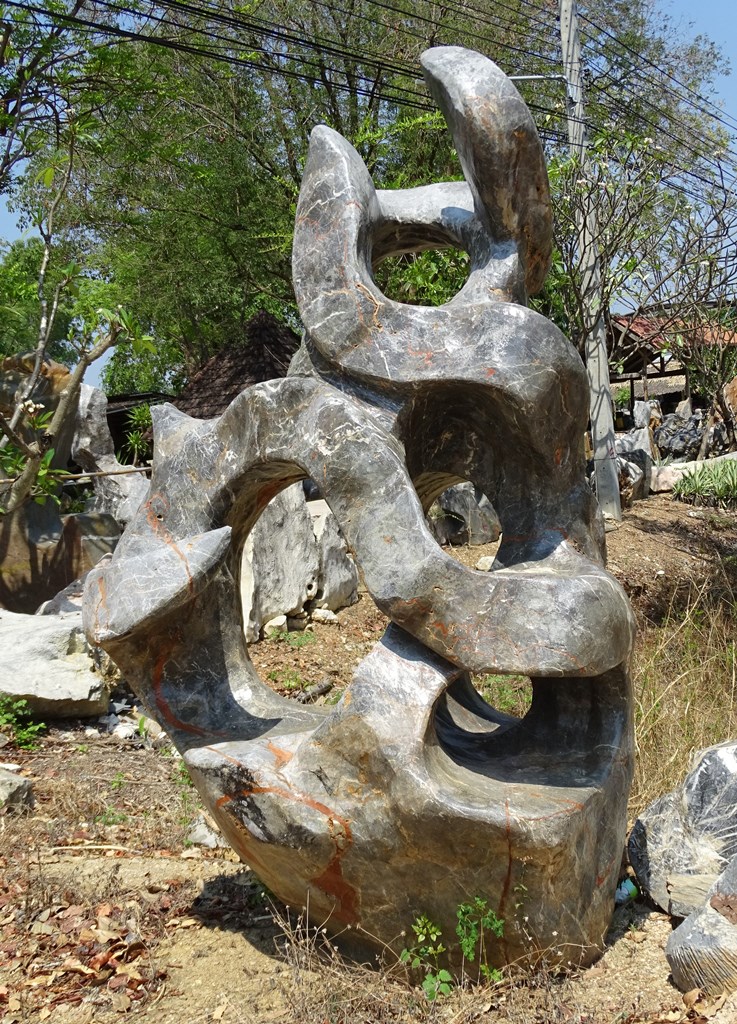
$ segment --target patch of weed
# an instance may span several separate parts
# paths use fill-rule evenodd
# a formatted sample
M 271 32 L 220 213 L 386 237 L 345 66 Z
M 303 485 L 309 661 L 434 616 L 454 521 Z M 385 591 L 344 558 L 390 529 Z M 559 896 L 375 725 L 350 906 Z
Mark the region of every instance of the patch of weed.
M 7 697 L 0 697 L 0 730 L 8 727 L 13 742 L 22 749 L 32 750 L 38 746 L 38 734 L 46 730 L 46 725 L 42 722 L 35 722 L 26 700 Z

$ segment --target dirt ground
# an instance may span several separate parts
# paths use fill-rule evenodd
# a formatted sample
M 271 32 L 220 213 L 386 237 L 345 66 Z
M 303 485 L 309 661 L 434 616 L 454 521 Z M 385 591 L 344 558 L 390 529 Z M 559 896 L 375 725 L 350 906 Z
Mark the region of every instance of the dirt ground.
M 167 745 L 156 749 L 141 734 L 125 742 L 91 732 L 87 723 L 77 721 L 55 724 L 32 752 L 7 745 L 0 750 L 0 762 L 13 762 L 33 781 L 37 801 L 32 812 L 0 815 L 0 1019 L 11 1024 L 49 1020 L 54 1024 L 105 1024 L 130 1018 L 153 1024 L 225 1024 L 442 1021 L 464 1022 L 502 1020 L 520 1024 L 627 1024 L 674 1021 L 737 1022 L 737 1002 L 710 1003 L 695 993 L 685 998 L 671 983 L 663 949 L 673 922 L 640 900 L 616 910 L 603 957 L 592 967 L 563 978 L 542 969 L 525 983 L 509 977 L 494 987 L 460 991 L 431 1003 L 400 979 L 397 967 L 380 972 L 342 963 L 333 952 L 320 956 L 320 939 L 305 934 L 283 908 L 275 908 L 255 877 L 227 848 L 208 849 L 192 843 L 187 834 L 202 809 L 178 758 Z M 655 621 L 696 589 L 716 586 L 733 572 L 737 553 L 737 514 L 677 504 L 665 496 L 637 503 L 607 535 L 610 569 L 627 588 L 640 619 Z M 297 698 L 315 685 L 326 692 L 318 700 L 336 701 L 355 666 L 381 635 L 386 621 L 364 593 L 357 604 L 339 614 L 337 624 L 318 624 L 303 633 L 281 634 L 251 647 L 252 656 L 263 678 L 279 690 Z M 454 553 L 471 566 L 487 549 L 465 548 Z

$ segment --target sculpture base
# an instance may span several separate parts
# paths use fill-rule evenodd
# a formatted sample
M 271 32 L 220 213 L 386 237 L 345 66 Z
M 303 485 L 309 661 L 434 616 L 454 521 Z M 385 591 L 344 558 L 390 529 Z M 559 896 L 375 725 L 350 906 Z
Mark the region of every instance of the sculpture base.
M 255 739 L 191 748 L 184 757 L 197 787 L 232 847 L 285 904 L 307 908 L 312 923 L 349 938 L 352 950 L 367 953 L 411 945 L 411 924 L 423 913 L 441 927 L 451 962 L 461 959 L 455 933 L 458 906 L 480 896 L 504 923 L 503 935 L 486 946 L 490 967 L 532 961 L 587 963 L 599 953 L 611 916 L 626 826 L 626 806 L 632 767 L 632 735 L 626 670 L 621 666 L 597 678 L 533 680 L 533 706 L 521 721 L 499 713 L 483 702 L 464 673 L 427 651 L 400 630 L 393 627 L 360 666 L 339 704 L 317 726 L 298 732 L 284 721 Z

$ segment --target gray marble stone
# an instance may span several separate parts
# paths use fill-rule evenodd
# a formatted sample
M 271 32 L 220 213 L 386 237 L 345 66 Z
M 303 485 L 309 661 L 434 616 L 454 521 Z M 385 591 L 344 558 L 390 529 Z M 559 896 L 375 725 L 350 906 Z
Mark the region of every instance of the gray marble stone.
M 0 808 L 21 807 L 32 807 L 35 801 L 31 780 L 6 769 L 0 766 Z
M 737 855 L 737 743 L 724 743 L 700 752 L 682 787 L 655 800 L 636 821 L 629 839 L 629 856 L 640 886 L 662 909 L 682 916 L 698 909 L 698 904 L 689 906 L 681 896 L 675 906 L 672 901 L 670 880 L 672 876 L 695 875 L 719 875 L 730 860 Z
M 195 421 L 166 406 L 154 408 L 155 454 L 149 497 L 125 532 L 110 565 L 89 575 L 84 601 L 86 629 L 115 659 L 151 713 L 171 734 L 221 832 L 267 886 L 364 953 L 404 944 L 403 934 L 422 912 L 441 925 L 452 954 L 457 905 L 479 894 L 505 920 L 503 936 L 488 952 L 493 965 L 546 958 L 586 962 L 599 950 L 613 908 L 632 767 L 631 698 L 627 667 L 635 627 L 626 595 L 605 569 L 603 520 L 585 478 L 583 441 L 588 405 L 586 374 L 576 350 L 552 323 L 526 307 L 526 293 L 542 285 L 550 254 L 550 207 L 542 152 L 531 117 L 513 86 L 487 58 L 456 47 L 429 50 L 422 59 L 427 80 L 454 137 L 467 181 L 379 193 L 351 144 L 325 126 L 313 131 L 296 217 L 292 271 L 306 338 L 287 378 L 249 388 L 215 421 Z M 303 706 L 275 695 L 257 676 L 244 641 L 237 583 L 243 546 L 271 497 L 305 477 L 318 484 L 375 603 L 393 621 L 335 707 Z M 503 538 L 490 572 L 469 570 L 440 549 L 424 516 L 443 489 L 470 479 L 487 495 L 499 518 Z M 373 282 L 372 265 L 387 255 L 447 244 L 467 249 L 472 263 L 467 285 L 444 307 L 411 307 L 387 299 Z M 532 679 L 532 709 L 519 721 L 488 706 L 471 686 L 468 671 L 522 674 Z

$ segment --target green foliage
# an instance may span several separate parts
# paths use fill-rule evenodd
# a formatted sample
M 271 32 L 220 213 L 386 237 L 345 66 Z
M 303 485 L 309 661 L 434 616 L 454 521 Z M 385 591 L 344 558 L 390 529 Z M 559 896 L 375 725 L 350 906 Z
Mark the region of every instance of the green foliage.
M 181 825 L 186 826 L 192 821 L 198 803 L 192 780 L 184 760 L 177 760 L 172 768 L 171 777 L 178 789 L 181 807 L 181 812 L 178 820 Z
M 130 410 L 127 416 L 126 436 L 124 444 L 125 451 L 132 456 L 134 466 L 151 455 L 152 447 L 150 437 L 150 433 L 152 426 L 152 420 L 150 406 L 145 403 Z
M 499 982 L 502 976 L 498 970 L 490 967 L 486 961 L 487 949 L 487 936 L 502 937 L 504 929 L 504 920 L 499 918 L 493 909 L 488 906 L 487 900 L 477 896 L 469 903 L 460 904 L 457 910 L 458 923 L 456 931 L 464 958 L 468 963 L 474 963 L 478 955 L 480 974 L 488 981 Z
M 314 634 L 311 630 L 307 630 L 291 632 L 283 628 L 270 630 L 267 639 L 276 642 L 284 642 L 294 649 L 299 649 L 315 642 L 316 638 Z
M 695 504 L 727 508 L 737 508 L 737 459 L 717 462 L 707 462 L 693 470 L 683 473 L 674 486 L 672 495 L 678 500 Z
M 440 995 L 449 995 L 454 983 L 453 975 L 446 969 L 438 966 L 439 959 L 447 950 L 443 944 L 441 929 L 424 914 L 416 919 L 412 926 L 416 942 L 410 947 L 404 949 L 400 956 L 401 962 L 408 964 L 412 969 L 421 971 L 424 975 L 421 985 L 427 999 L 432 1002 Z
M 619 410 L 628 409 L 630 400 L 630 389 L 624 386 L 616 389 L 613 396 L 615 408 Z
M 309 683 L 302 678 L 296 670 L 288 668 L 271 670 L 268 674 L 268 678 L 280 688 L 288 690 L 303 690 Z
M 499 711 L 522 718 L 529 711 L 531 704 L 531 692 L 530 681 L 526 676 L 514 675 L 486 674 L 476 681 L 476 685 L 481 695 L 487 703 Z
M 487 899 L 477 896 L 472 901 L 458 905 L 456 931 L 463 960 L 465 974 L 466 964 L 478 963 L 478 978 L 494 983 L 501 981 L 501 973 L 487 964 L 489 937 L 501 938 L 504 930 L 504 923 L 489 906 Z M 448 952 L 442 938 L 442 929 L 423 913 L 412 924 L 415 940 L 412 945 L 403 949 L 399 960 L 424 976 L 421 985 L 428 1001 L 433 1001 L 440 995 L 449 995 L 456 981 L 451 972 L 440 965 L 442 956 Z
M 28 750 L 36 749 L 38 735 L 47 728 L 43 722 L 34 722 L 32 714 L 26 701 L 22 699 L 16 700 L 9 697 L 0 697 L 0 732 L 9 729 L 12 741 L 20 748 Z
M 115 773 L 110 781 L 110 787 L 114 792 L 122 789 L 126 782 L 126 775 L 122 772 L 119 771 Z
M 35 503 L 43 505 L 49 497 L 55 504 L 60 504 L 59 487 L 68 474 L 64 470 L 53 468 L 51 464 L 54 456 L 54 449 L 52 448 L 43 454 L 35 481 L 30 492 L 30 497 Z M 13 481 L 20 477 L 26 462 L 26 456 L 16 445 L 9 443 L 6 447 L 0 450 L 0 477 Z M 0 514 L 4 514 L 5 510 L 0 504 Z
M 124 823 L 128 821 L 128 817 L 124 812 L 112 807 L 107 807 L 103 813 L 94 817 L 95 823 L 105 826 L 113 826 Z
M 39 333 L 39 313 L 38 278 L 43 252 L 43 245 L 39 238 L 22 239 L 0 246 L 0 346 L 0 357 L 35 350 L 38 343 Z M 73 316 L 71 300 L 64 292 L 55 318 L 47 351 L 49 357 L 67 364 L 73 359 L 73 354 L 66 340 Z M 52 287 L 63 277 L 57 267 L 51 267 L 50 280 Z
M 468 275 L 469 257 L 464 251 L 449 249 L 439 249 L 417 253 L 410 253 L 386 259 L 380 264 L 375 273 L 377 283 L 387 297 L 410 304 L 436 306 L 448 302 L 463 286 Z

